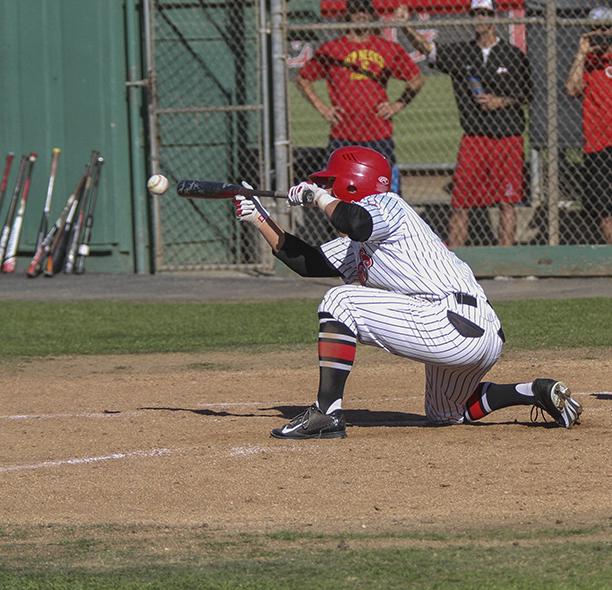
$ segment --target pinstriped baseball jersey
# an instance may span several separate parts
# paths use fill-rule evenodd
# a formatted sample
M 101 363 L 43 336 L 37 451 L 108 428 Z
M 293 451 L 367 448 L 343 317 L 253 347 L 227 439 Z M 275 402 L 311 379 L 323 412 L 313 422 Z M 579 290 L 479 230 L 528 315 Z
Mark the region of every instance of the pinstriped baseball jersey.
M 344 282 L 349 283 L 358 282 L 365 286 L 437 300 L 457 291 L 484 297 L 484 292 L 476 280 L 469 266 L 448 250 L 442 241 L 408 204 L 395 193 L 384 193 L 367 197 L 355 204 L 363 207 L 372 215 L 373 231 L 367 242 L 356 242 L 347 237 L 335 239 L 322 245 L 321 250 L 328 260 L 342 275 Z
M 322 252 L 333 266 L 340 271 L 346 285 L 329 289 L 319 307 L 319 312 L 326 312 L 348 327 L 362 343 L 377 346 L 394 354 L 424 363 L 426 367 L 425 412 L 431 421 L 441 423 L 462 422 L 466 402 L 482 378 L 500 356 L 503 344 L 499 334 L 500 322 L 468 265 L 455 256 L 407 203 L 392 192 L 368 197 L 356 203 L 369 211 L 373 220 L 373 230 L 370 238 L 361 244 L 347 237 L 335 239 L 321 246 Z M 359 282 L 361 286 L 349 284 Z

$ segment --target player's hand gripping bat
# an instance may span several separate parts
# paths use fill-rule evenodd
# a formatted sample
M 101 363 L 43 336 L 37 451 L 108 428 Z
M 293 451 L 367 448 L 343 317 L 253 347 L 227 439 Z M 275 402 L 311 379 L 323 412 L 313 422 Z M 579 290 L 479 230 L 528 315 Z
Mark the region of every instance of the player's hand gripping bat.
M 201 180 L 180 180 L 177 185 L 177 193 L 180 197 L 203 199 L 225 199 L 232 198 L 236 195 L 241 195 L 248 198 L 253 196 L 262 197 L 267 197 L 281 199 L 287 199 L 287 194 L 281 192 L 253 189 L 249 189 L 239 184 L 226 183 Z M 314 193 L 309 190 L 304 191 L 304 203 L 311 203 L 314 198 Z

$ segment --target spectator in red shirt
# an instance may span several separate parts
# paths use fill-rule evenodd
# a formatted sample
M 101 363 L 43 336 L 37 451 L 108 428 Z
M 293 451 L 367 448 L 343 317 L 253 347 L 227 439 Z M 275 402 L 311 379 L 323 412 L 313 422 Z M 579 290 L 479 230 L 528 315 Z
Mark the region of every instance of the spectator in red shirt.
M 591 9 L 588 17 L 594 20 L 608 21 L 606 25 L 597 25 L 592 31 L 581 36 L 578 49 L 566 83 L 566 89 L 569 95 L 583 98 L 583 117 L 585 186 L 586 192 L 585 209 L 589 215 L 599 226 L 605 243 L 612 244 L 612 8 L 602 8 Z
M 350 145 L 359 145 L 377 150 L 395 164 L 392 118 L 410 103 L 422 87 L 424 83 L 420 70 L 400 45 L 386 40 L 367 29 L 359 28 L 323 44 L 300 70 L 297 79 L 298 86 L 311 104 L 331 126 L 328 155 L 337 148 Z M 377 16 L 369 0 L 347 0 L 346 11 L 348 20 L 353 23 L 369 23 Z M 406 82 L 405 90 L 397 100 L 390 101 L 386 88 L 388 81 L 392 77 Z M 325 78 L 331 104 L 327 105 L 315 92 L 313 82 Z M 399 186 L 391 186 L 392 191 L 399 192 Z

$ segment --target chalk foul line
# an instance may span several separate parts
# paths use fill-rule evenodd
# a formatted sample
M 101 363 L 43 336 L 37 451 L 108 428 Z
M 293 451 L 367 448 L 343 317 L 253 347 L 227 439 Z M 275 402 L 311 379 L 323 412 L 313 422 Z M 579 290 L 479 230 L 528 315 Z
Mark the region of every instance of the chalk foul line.
M 157 448 L 149 450 L 138 450 L 132 451 L 111 453 L 106 455 L 83 457 L 53 460 L 30 464 L 25 464 L 9 466 L 0 466 L 0 473 L 6 473 L 47 468 L 68 465 L 78 465 L 87 464 L 131 458 L 136 457 L 140 458 L 151 457 L 166 456 L 170 454 L 171 450 L 167 448 Z

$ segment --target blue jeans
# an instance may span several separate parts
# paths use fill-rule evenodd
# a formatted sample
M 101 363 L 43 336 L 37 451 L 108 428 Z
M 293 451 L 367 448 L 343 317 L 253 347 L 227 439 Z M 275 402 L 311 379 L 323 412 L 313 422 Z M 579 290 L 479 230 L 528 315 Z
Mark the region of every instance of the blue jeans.
M 376 150 L 387 158 L 391 164 L 392 168 L 392 175 L 390 188 L 392 192 L 400 194 L 400 178 L 399 171 L 396 165 L 395 154 L 395 146 L 393 138 L 388 138 L 379 140 L 365 141 L 360 142 L 334 138 L 330 138 L 327 150 L 328 159 L 333 151 L 339 148 L 353 145 L 357 145 L 370 148 Z

